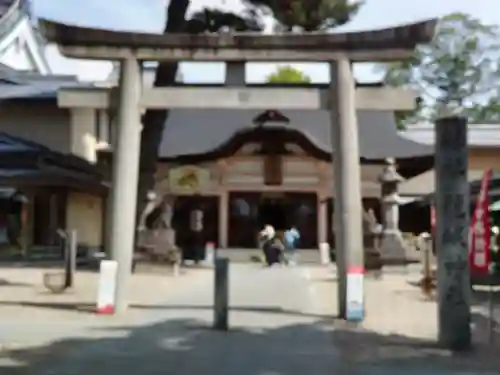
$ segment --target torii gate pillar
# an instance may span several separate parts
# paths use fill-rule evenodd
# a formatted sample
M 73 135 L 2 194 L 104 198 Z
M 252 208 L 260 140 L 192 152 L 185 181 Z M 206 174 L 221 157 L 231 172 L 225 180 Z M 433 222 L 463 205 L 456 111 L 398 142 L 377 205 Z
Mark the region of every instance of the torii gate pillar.
M 140 151 L 141 116 L 139 103 L 141 98 L 142 78 L 141 66 L 135 58 L 127 58 L 120 61 L 120 88 L 118 96 L 118 123 L 115 129 L 117 135 L 114 145 L 114 154 L 112 160 L 112 183 L 110 208 L 112 220 L 110 224 L 109 243 L 112 259 L 117 261 L 118 265 L 116 282 L 115 303 L 115 309 L 118 314 L 126 311 L 128 304 L 127 292 L 133 263 L 136 210 Z
M 359 157 L 358 127 L 356 113 L 355 90 L 355 83 L 351 63 L 346 56 L 330 63 L 330 101 L 331 129 L 334 184 L 333 196 L 335 197 L 334 218 L 334 228 L 329 228 L 335 232 L 335 244 L 338 285 L 338 314 L 340 318 L 347 318 L 347 267 L 359 267 L 364 268 L 364 255 L 362 231 L 362 202 L 360 181 L 361 179 Z

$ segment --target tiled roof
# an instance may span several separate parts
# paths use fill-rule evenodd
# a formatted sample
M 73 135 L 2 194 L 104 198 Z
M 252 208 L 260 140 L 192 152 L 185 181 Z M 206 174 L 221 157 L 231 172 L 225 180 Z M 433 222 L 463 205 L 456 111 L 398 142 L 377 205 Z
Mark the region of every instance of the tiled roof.
M 91 86 L 90 84 L 78 82 L 75 76 L 57 75 L 43 75 L 36 73 L 15 70 L 2 64 L 0 66 L 0 100 L 19 99 L 48 98 L 57 98 L 57 91 L 63 87 L 80 87 Z
M 194 109 L 179 109 L 171 110 L 165 128 L 163 139 L 161 143 L 159 156 L 165 158 L 203 154 L 218 148 L 238 133 L 254 126 L 252 120 L 262 111 L 256 110 Z M 387 157 L 406 158 L 433 155 L 433 148 L 403 137 L 397 133 L 394 115 L 391 111 L 376 111 L 360 110 L 358 114 L 360 156 L 369 159 L 382 159 Z M 318 148 L 327 152 L 332 152 L 330 132 L 330 113 L 325 110 L 283 110 L 282 113 L 291 120 L 285 127 L 300 131 Z
M 53 176 L 59 178 L 64 177 L 101 184 L 105 183 L 105 179 L 98 166 L 92 164 L 87 161 L 72 154 L 66 154 L 54 151 L 38 143 L 4 133 L 0 131 L 0 178 L 26 178 L 30 179 L 40 176 Z
M 481 147 L 500 147 L 500 124 L 469 124 L 468 131 L 468 143 L 470 146 Z M 409 126 L 405 131 L 400 132 L 401 136 L 416 142 L 428 145 L 434 145 L 435 139 L 434 124 L 418 124 Z

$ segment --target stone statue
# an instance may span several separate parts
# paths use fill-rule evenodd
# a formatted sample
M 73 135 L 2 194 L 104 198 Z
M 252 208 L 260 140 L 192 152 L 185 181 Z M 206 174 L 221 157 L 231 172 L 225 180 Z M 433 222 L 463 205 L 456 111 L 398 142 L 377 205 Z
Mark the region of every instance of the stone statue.
M 142 231 L 146 229 L 146 220 L 151 213 L 152 213 L 156 206 L 156 193 L 152 191 L 151 191 L 147 193 L 146 198 L 147 203 L 146 204 L 140 216 L 138 226 L 138 231 Z
M 381 255 L 384 262 L 391 263 L 405 263 L 407 260 L 408 252 L 406 243 L 399 228 L 399 201 L 398 186 L 404 179 L 397 171 L 397 167 L 393 158 L 387 158 L 385 161 L 386 164 L 383 171 L 379 177 L 379 181 L 381 184 L 381 200 L 383 224 L 383 233 L 381 245 Z
M 161 218 L 162 226 L 167 229 L 172 229 L 172 222 L 174 211 L 173 203 L 174 203 L 171 199 L 165 198 L 162 203 L 162 211 Z

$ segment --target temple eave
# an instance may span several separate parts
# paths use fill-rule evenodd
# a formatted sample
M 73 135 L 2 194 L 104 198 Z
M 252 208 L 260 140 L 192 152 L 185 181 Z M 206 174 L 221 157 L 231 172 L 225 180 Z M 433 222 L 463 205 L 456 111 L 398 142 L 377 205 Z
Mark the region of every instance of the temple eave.
M 406 56 L 414 49 L 417 44 L 429 42 L 433 37 L 436 19 L 413 24 L 379 30 L 345 33 L 313 33 L 265 35 L 253 33 L 192 34 L 183 34 L 167 35 L 147 33 L 123 32 L 80 27 L 42 20 L 39 25 L 47 39 L 60 45 L 66 53 L 74 53 L 74 47 L 82 48 L 86 46 L 88 54 L 95 53 L 94 49 L 112 48 L 116 50 L 127 49 L 134 49 L 145 56 L 147 50 L 157 50 L 158 58 L 168 53 L 172 59 L 181 57 L 188 60 L 195 60 L 211 56 L 210 60 L 233 60 L 230 55 L 249 60 L 270 60 L 288 53 L 292 49 L 303 55 L 312 54 L 316 59 L 342 53 L 355 56 L 361 52 L 365 57 L 359 59 L 369 61 L 368 54 L 374 54 L 373 59 L 378 61 L 387 50 L 407 51 Z M 390 59 L 402 58 L 400 53 Z

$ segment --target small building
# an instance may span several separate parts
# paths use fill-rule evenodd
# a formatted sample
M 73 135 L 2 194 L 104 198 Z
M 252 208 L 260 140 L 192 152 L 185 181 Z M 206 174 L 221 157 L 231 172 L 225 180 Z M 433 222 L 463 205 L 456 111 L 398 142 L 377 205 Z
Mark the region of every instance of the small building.
M 471 198 L 473 199 L 485 171 L 490 168 L 495 172 L 500 171 L 500 124 L 468 124 L 468 179 L 471 184 Z M 403 182 L 400 186 L 399 192 L 405 204 L 401 207 L 400 225 L 401 231 L 415 232 L 430 231 L 430 210 L 427 197 L 435 193 L 435 169 L 429 170 Z M 405 131 L 400 132 L 401 136 L 419 143 L 434 148 L 435 136 L 434 124 L 417 124 L 409 126 Z M 492 185 L 491 195 L 497 195 L 497 187 Z
M 468 178 L 470 182 L 481 180 L 484 170 L 491 169 L 495 171 L 500 171 L 500 125 L 496 124 L 469 124 L 468 129 L 468 163 L 469 171 Z M 433 193 L 435 189 L 435 170 L 430 170 L 405 182 L 400 186 L 400 193 L 403 197 L 410 198 L 416 198 Z M 435 137 L 434 125 L 425 124 L 421 124 L 409 126 L 408 129 L 400 133 L 400 135 L 410 140 L 433 147 L 434 147 Z
M 88 248 L 101 247 L 103 240 L 103 222 L 102 209 L 108 189 L 104 172 L 96 162 L 84 157 L 87 145 L 94 147 L 93 138 L 82 129 L 72 126 L 72 118 L 76 115 L 57 106 L 57 90 L 62 87 L 81 85 L 73 77 L 49 75 L 14 70 L 5 66 L 0 66 L 0 247 L 0 255 L 6 255 L 11 250 L 24 252 L 37 248 L 56 248 L 59 241 L 56 233 L 58 229 L 77 229 L 80 246 Z M 22 204 L 14 203 L 21 198 Z

